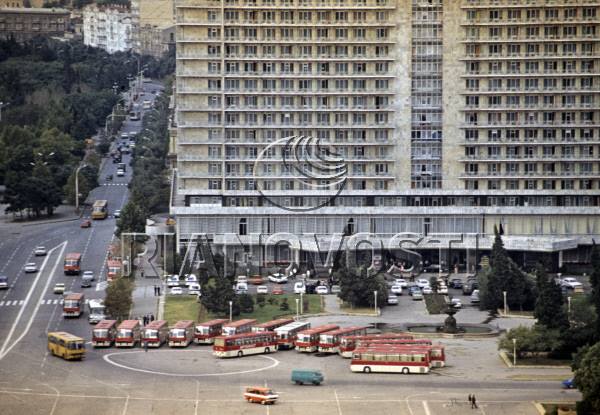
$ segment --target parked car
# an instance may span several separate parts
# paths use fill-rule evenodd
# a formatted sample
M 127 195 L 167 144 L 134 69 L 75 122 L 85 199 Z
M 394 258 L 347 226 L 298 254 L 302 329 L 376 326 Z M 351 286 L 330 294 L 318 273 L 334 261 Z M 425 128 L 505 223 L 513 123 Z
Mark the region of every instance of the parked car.
M 299 293 L 305 294 L 306 292 L 306 285 L 303 283 L 305 282 L 296 282 L 294 285 L 294 293 L 297 294 L 301 294 Z
M 196 282 L 192 282 L 188 284 L 188 294 L 193 295 L 201 295 L 201 287 L 199 283 Z
M 452 298 L 450 302 L 450 306 L 456 309 L 458 309 L 462 308 L 462 304 L 460 299 L 458 298 Z
M 323 374 L 317 370 L 311 370 L 293 369 L 291 376 L 291 381 L 298 385 L 309 384 L 319 385 L 323 382 L 324 378 Z
M 398 297 L 394 294 L 390 294 L 388 295 L 387 304 L 390 305 L 398 305 L 399 299 L 398 301 Z
M 121 134 L 121 139 L 127 139 L 129 138 L 129 134 L 125 132 Z
M 280 295 L 284 294 L 285 291 L 281 288 L 273 288 L 271 293 L 274 295 Z
M 570 277 L 565 277 L 560 280 L 560 285 L 565 287 L 569 289 L 574 289 L 577 287 L 583 287 L 583 284 L 579 282 L 576 278 Z
M 192 283 L 196 283 L 198 282 L 198 278 L 194 274 L 190 274 L 185 277 L 184 284 L 185 286 L 189 286 L 191 282 Z
M 264 387 L 246 387 L 245 391 L 243 395 L 245 400 L 251 403 L 270 404 L 274 404 L 278 398 L 278 395 L 274 393 L 271 389 Z
M 448 289 L 446 285 L 438 285 L 437 292 L 439 294 L 448 294 Z
M 36 264 L 34 263 L 27 263 L 24 267 L 24 272 L 27 273 L 34 273 L 38 271 L 38 268 Z
M 9 288 L 8 281 L 8 277 L 4 275 L 0 275 L 0 289 L 5 289 Z
M 418 279 L 416 283 L 416 285 L 420 288 L 424 288 L 422 287 L 428 286 L 430 285 L 429 280 L 425 279 Z
M 236 294 L 244 294 L 248 292 L 248 284 L 245 282 L 238 282 L 235 287 L 235 290 Z
M 476 281 L 472 280 L 471 281 L 467 281 L 467 283 L 463 285 L 462 290 L 463 294 L 466 295 L 471 295 L 474 290 L 478 289 L 478 284 Z
M 35 248 L 34 253 L 35 256 L 43 256 L 47 255 L 47 251 L 45 247 L 43 246 L 39 246 Z
M 240 283 L 238 282 L 243 282 L 247 283 L 248 281 L 248 277 L 244 275 L 239 275 L 238 277 L 237 275 L 236 282 Z
M 452 288 L 459 289 L 463 287 L 463 284 L 461 279 L 452 279 L 449 283 L 449 287 Z
M 396 284 L 391 287 L 391 292 L 394 294 L 401 295 L 402 293 L 402 287 L 400 285 L 396 285 Z
M 401 278 L 396 278 L 394 282 L 394 285 L 398 285 L 402 287 L 402 288 L 406 288 L 408 287 L 408 283 L 405 279 Z
M 119 177 L 123 177 L 125 174 L 124 170 L 120 169 L 118 169 L 117 172 L 117 176 Z
M 288 282 L 288 277 L 284 275 L 279 273 L 276 273 L 268 276 L 268 280 L 272 282 L 277 283 L 283 284 Z
M 419 292 L 422 290 L 417 286 L 410 286 L 409 289 L 409 295 L 411 295 L 412 296 L 414 292 Z
M 167 278 L 167 287 L 171 288 L 174 287 L 178 287 L 180 283 L 179 280 L 179 276 L 177 275 L 172 275 Z
M 268 287 L 265 285 L 262 285 L 258 286 L 256 291 L 258 295 L 259 294 L 268 294 Z
M 329 290 L 328 287 L 321 285 L 322 286 L 317 286 L 315 290 L 316 294 L 324 295 L 329 294 Z
M 54 294 L 63 295 L 65 291 L 65 284 L 63 283 L 57 283 L 54 285 L 53 292 Z
M 477 289 L 472 291 L 470 298 L 470 302 L 475 304 L 480 302 L 479 294 L 479 290 Z
M 91 227 L 91 221 L 86 219 L 86 220 L 81 221 L 80 226 L 80 228 L 87 228 Z
M 262 276 L 258 275 L 254 275 L 248 280 L 249 284 L 256 285 L 262 285 L 264 282 L 264 280 Z
M 431 286 L 427 285 L 428 286 L 424 286 L 421 291 L 422 291 L 422 294 L 433 294 L 433 290 L 432 290 Z
M 414 291 L 412 295 L 412 300 L 414 301 L 418 301 L 423 300 L 423 295 L 422 291 L 418 290 L 420 291 Z
M 169 293 L 172 295 L 182 295 L 183 293 L 183 289 L 180 287 L 172 287 Z
M 113 212 L 114 219 L 115 218 L 120 218 L 121 214 L 121 210 L 119 209 L 118 209 Z
M 338 285 L 332 285 L 330 290 L 331 294 L 337 294 L 341 292 L 341 287 Z

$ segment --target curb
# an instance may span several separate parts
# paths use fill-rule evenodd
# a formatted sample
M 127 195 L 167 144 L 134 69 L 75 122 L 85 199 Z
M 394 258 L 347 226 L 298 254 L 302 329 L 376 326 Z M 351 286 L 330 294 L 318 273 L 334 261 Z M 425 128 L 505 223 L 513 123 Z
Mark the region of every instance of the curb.
M 67 219 L 63 219 L 50 221 L 46 221 L 31 223 L 23 224 L 19 226 L 25 227 L 48 224 L 65 222 L 74 221 L 81 219 L 81 215 L 79 217 Z
M 498 309 L 497 312 L 497 316 L 501 318 L 515 318 L 530 319 L 534 319 L 535 321 L 535 317 L 531 315 L 526 315 L 510 314 L 510 311 L 508 314 L 504 314 L 502 310 Z
M 567 369 L 571 370 L 571 367 L 566 365 L 536 365 L 513 365 L 512 361 L 507 355 L 506 351 L 502 350 L 498 353 L 500 357 L 506 365 L 508 367 L 514 369 Z

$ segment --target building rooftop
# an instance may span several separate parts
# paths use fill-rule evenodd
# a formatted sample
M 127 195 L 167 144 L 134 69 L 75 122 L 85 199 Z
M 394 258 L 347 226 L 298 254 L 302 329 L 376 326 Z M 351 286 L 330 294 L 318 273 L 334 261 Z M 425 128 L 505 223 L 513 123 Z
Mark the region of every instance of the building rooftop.
M 68 14 L 72 13 L 69 10 L 60 8 L 0 8 L 0 12 L 5 13 L 24 14 Z

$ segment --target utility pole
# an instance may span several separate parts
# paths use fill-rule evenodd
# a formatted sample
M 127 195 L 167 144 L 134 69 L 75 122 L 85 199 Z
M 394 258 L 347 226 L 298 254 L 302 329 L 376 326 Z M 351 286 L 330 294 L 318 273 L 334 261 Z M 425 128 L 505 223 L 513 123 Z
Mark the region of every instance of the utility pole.
M 76 212 L 79 212 L 79 182 L 78 177 L 79 171 L 88 166 L 85 164 L 79 166 L 76 170 L 75 175 L 75 204 Z

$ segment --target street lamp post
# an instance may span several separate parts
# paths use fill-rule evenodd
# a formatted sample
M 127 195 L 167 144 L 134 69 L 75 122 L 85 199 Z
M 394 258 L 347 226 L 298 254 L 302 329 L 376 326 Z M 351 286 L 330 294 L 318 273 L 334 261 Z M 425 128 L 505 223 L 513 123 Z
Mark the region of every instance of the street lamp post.
M 507 291 L 503 291 L 504 308 L 504 314 L 506 317 L 507 313 Z
M 76 170 L 75 175 L 75 206 L 76 212 L 79 212 L 79 182 L 78 177 L 79 171 L 88 166 L 85 164 L 79 166 Z
M 571 303 L 572 297 L 570 296 L 567 297 L 568 313 L 568 319 L 570 322 L 571 307 Z
M 377 296 L 378 292 L 376 289 L 374 292 L 374 310 L 376 315 L 378 314 L 377 301 Z
M 231 323 L 232 320 L 232 309 L 233 301 L 229 301 L 229 319 Z
M 516 366 L 516 345 L 517 339 L 515 338 L 512 339 L 513 345 L 513 366 Z
M 303 294 L 304 293 L 300 292 L 300 313 L 302 316 L 303 312 Z M 304 284 L 304 287 L 306 287 L 306 284 Z
M 299 298 L 294 299 L 296 300 L 296 319 L 299 320 Z

